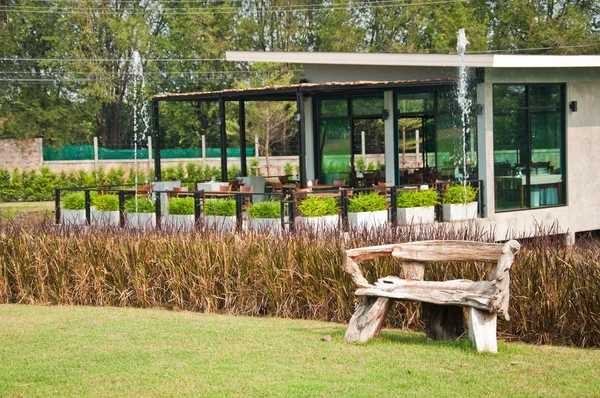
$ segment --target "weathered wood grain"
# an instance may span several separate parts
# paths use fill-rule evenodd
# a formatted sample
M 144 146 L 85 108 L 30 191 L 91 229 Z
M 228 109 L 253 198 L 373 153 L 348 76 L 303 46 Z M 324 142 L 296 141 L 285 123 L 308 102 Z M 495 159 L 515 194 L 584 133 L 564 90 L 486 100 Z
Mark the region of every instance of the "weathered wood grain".
M 381 297 L 367 297 L 359 303 L 350 321 L 344 337 L 346 341 L 353 342 L 365 342 L 373 338 L 377 337 L 389 313 L 392 303 L 389 299 Z
M 474 348 L 479 352 L 488 352 L 497 353 L 497 338 L 496 334 L 497 324 L 497 314 L 493 312 L 492 313 L 479 310 L 475 308 L 469 308 L 469 336 Z

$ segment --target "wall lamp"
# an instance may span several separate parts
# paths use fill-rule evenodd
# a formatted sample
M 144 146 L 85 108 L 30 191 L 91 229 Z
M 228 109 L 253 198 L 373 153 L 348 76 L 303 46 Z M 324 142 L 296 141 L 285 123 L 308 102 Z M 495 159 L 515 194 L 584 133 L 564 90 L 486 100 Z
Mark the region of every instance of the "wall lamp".
M 301 114 L 299 112 L 295 112 L 294 115 L 294 120 L 298 122 L 301 120 Z
M 383 109 L 382 114 L 382 120 L 387 120 L 389 116 L 389 111 L 387 109 Z
M 222 125 L 223 122 L 221 118 L 219 116 L 216 120 L 216 124 L 218 125 Z
M 570 101 L 569 104 L 569 108 L 571 112 L 577 112 L 577 101 Z
M 479 116 L 481 116 L 483 113 L 483 105 L 481 104 L 476 104 L 475 109 L 475 114 Z

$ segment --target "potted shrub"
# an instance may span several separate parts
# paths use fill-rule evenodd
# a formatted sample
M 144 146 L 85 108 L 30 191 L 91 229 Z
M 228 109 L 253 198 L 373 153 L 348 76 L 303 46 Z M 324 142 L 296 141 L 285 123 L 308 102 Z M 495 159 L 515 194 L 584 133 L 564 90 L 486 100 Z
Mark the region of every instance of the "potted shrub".
M 62 207 L 62 222 L 66 225 L 82 225 L 86 223 L 85 200 L 85 191 L 79 191 L 64 195 L 61 201 Z
M 204 203 L 204 215 L 203 220 L 206 224 L 219 230 L 234 230 L 236 225 L 236 201 L 233 199 L 220 199 L 212 198 L 206 200 Z
M 348 218 L 349 226 L 353 228 L 357 228 L 361 227 L 366 228 L 372 228 L 381 226 L 386 224 L 388 220 L 388 214 L 387 210 L 388 206 L 386 195 L 381 195 L 375 192 L 371 192 L 367 194 L 363 193 L 349 198 L 348 213 Z
M 456 221 L 476 218 L 478 210 L 478 204 L 476 200 L 478 192 L 478 189 L 467 185 L 451 185 L 443 196 L 443 217 L 444 221 Z
M 156 227 L 156 215 L 155 200 L 151 197 L 142 197 L 136 194 L 137 198 L 133 197 L 125 201 L 124 208 L 125 206 L 126 220 L 128 225 L 133 228 L 137 228 L 141 229 L 152 228 Z
M 268 200 L 270 201 L 259 202 L 251 204 L 248 209 L 248 216 L 250 220 L 250 227 L 256 230 L 271 230 L 275 231 L 281 228 L 281 206 L 279 201 Z
M 330 198 L 310 197 L 300 202 L 297 209 L 300 214 L 296 220 L 300 225 L 304 225 L 314 229 L 318 228 L 331 229 L 337 227 L 339 218 L 338 213 L 338 208 L 335 198 Z
M 398 222 L 405 224 L 412 223 L 418 223 L 422 224 L 429 223 L 433 223 L 435 219 L 435 206 L 439 203 L 438 192 L 435 190 L 412 190 L 398 192 L 397 199 L 397 208 Z
M 195 214 L 194 199 L 192 196 L 184 196 L 186 197 L 170 198 L 168 204 L 168 214 L 166 214 L 164 218 L 166 226 L 176 229 L 187 230 L 193 229 L 195 221 L 194 212 Z
M 92 209 L 92 220 L 95 225 L 106 226 L 119 226 L 119 199 L 117 195 L 111 194 L 106 195 L 98 195 L 92 199 L 93 208 Z

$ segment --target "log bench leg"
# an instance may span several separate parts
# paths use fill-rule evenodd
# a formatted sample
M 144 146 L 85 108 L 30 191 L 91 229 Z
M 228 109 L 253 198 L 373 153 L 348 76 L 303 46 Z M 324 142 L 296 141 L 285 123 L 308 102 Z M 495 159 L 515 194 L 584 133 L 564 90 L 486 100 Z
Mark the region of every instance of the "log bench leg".
M 381 329 L 387 317 L 391 307 L 392 300 L 380 297 L 365 297 L 362 302 L 358 304 L 349 324 L 345 334 L 345 340 L 349 342 L 366 342 L 371 339 L 376 337 Z
M 497 353 L 497 339 L 496 335 L 497 321 L 497 314 L 479 310 L 469 306 L 469 336 L 472 342 L 473 347 L 479 352 L 488 352 Z

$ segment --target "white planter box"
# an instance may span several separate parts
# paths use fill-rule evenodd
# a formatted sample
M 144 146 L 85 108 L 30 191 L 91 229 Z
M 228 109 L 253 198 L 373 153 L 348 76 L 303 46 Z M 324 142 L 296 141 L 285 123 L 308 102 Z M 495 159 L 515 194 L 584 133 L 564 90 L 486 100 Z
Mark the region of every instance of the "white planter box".
M 93 225 L 106 227 L 109 226 L 119 226 L 119 211 L 99 211 L 91 208 L 91 221 Z
M 402 224 L 422 224 L 433 223 L 435 220 L 435 206 L 430 206 L 426 207 L 401 208 L 397 208 L 397 212 L 398 222 Z
M 478 202 L 472 202 L 465 204 L 443 204 L 443 217 L 444 221 L 456 221 L 473 219 L 477 217 L 478 207 Z
M 141 229 L 152 229 L 156 227 L 156 213 L 133 213 L 126 213 L 126 220 L 127 224 L 130 228 Z
M 255 231 L 264 231 L 277 232 L 282 229 L 281 222 L 281 218 L 250 218 L 249 221 L 250 228 Z
M 190 231 L 194 229 L 195 225 L 195 215 L 177 215 L 167 214 L 162 217 L 162 224 L 164 227 L 178 231 Z
M 371 229 L 383 226 L 387 224 L 388 220 L 388 210 L 382 210 L 380 211 L 370 212 L 348 213 L 348 220 L 350 228 L 362 228 Z
M 299 225 L 315 231 L 324 230 L 322 231 L 328 230 L 337 229 L 339 224 L 339 215 L 330 215 L 332 216 L 309 217 L 298 216 L 295 221 Z
M 86 214 L 85 210 L 71 210 L 61 209 L 62 217 L 62 223 L 66 225 L 84 225 L 86 222 Z
M 208 216 L 204 215 L 201 219 L 204 224 L 211 228 L 214 228 L 219 231 L 224 232 L 234 232 L 236 229 L 236 216 Z

